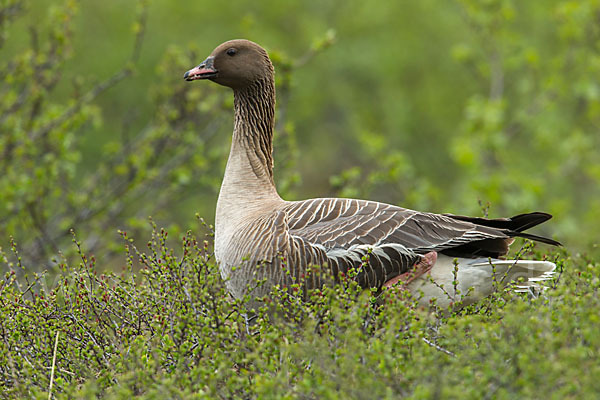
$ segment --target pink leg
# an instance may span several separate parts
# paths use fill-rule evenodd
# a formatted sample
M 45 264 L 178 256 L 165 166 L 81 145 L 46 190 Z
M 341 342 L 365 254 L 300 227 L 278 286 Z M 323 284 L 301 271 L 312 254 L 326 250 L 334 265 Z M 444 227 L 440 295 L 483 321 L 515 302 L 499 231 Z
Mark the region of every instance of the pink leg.
M 421 260 L 414 264 L 413 268 L 409 271 L 405 273 L 399 275 L 384 283 L 384 287 L 391 287 L 401 282 L 402 286 L 408 284 L 417 278 L 429 272 L 437 261 L 437 252 L 430 252 L 422 256 Z

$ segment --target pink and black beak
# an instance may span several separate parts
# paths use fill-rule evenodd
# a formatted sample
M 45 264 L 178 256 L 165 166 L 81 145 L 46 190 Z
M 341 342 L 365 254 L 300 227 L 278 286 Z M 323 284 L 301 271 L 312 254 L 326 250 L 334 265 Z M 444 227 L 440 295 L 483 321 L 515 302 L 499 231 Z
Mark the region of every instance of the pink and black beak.
M 214 56 L 210 56 L 199 65 L 196 67 L 188 71 L 184 74 L 184 78 L 186 81 L 190 81 L 202 79 L 208 79 L 216 77 L 218 73 L 216 69 L 213 64 L 214 60 Z

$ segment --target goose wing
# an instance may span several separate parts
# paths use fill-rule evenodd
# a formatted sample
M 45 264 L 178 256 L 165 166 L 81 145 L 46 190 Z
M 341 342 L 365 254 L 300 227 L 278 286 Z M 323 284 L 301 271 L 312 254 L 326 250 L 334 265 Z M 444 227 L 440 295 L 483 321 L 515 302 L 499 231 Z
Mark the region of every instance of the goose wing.
M 540 213 L 523 214 L 510 218 L 491 219 L 419 212 L 379 202 L 349 199 L 321 198 L 288 203 L 285 208 L 287 231 L 295 254 L 315 254 L 314 261 L 327 263 L 335 275 L 352 267 L 360 267 L 359 282 L 363 287 L 379 287 L 388 280 L 408 271 L 428 252 L 435 251 L 454 257 L 500 257 L 506 254 L 514 237 L 519 236 L 555 245 L 561 245 L 557 241 L 521 232 L 551 218 L 550 214 Z
M 318 261 L 327 263 L 336 277 L 339 272 L 345 273 L 352 267 L 360 269 L 357 279 L 362 287 L 379 287 L 389 280 L 409 270 L 428 252 L 457 248 L 475 242 L 481 242 L 487 240 L 501 240 L 501 251 L 506 252 L 508 236 L 499 229 L 478 225 L 472 222 L 455 219 L 450 216 L 419 212 L 378 202 L 348 199 L 322 198 L 289 203 L 285 210 L 289 237 L 292 248 L 291 254 L 302 255 L 311 255 L 311 262 Z
M 475 242 L 491 239 L 500 239 L 504 241 L 510 238 L 506 229 L 491 227 L 455 218 L 453 216 L 419 212 L 379 202 L 348 199 L 323 198 L 290 203 L 287 209 L 288 223 L 291 234 L 299 236 L 312 243 L 317 243 L 328 249 L 345 249 L 357 245 L 366 245 L 377 246 L 387 244 L 399 244 L 412 251 L 421 254 L 431 251 L 440 251 Z

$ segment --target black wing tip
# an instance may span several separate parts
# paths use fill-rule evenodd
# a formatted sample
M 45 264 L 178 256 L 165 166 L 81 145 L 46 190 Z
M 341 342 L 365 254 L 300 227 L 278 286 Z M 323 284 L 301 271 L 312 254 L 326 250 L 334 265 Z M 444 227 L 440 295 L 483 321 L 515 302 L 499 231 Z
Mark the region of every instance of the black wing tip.
M 533 220 L 538 221 L 538 223 L 542 223 L 549 220 L 553 218 L 552 214 L 545 212 L 536 211 L 534 212 L 524 213 L 516 215 L 509 219 L 513 221 L 522 219 Z
M 537 216 L 546 218 L 546 220 L 553 218 L 551 217 L 553 216 L 549 213 L 540 211 L 533 211 L 535 212 L 530 212 L 519 214 L 511 218 L 512 219 L 520 217 L 531 216 Z
M 519 237 L 551 245 L 559 247 L 563 247 L 562 243 L 553 239 L 538 235 L 521 232 L 514 232 L 511 236 L 515 237 Z
M 516 237 L 520 237 L 558 247 L 563 247 L 562 243 L 553 239 L 538 235 L 522 232 L 524 231 L 541 224 L 549 220 L 553 217 L 552 214 L 544 212 L 536 211 L 527 213 L 519 214 L 510 218 L 509 219 L 511 226 L 509 228 L 512 232 L 509 233 L 510 236 Z
M 551 214 L 544 212 L 531 212 L 516 215 L 510 218 L 495 218 L 473 217 L 460 215 L 446 214 L 442 214 L 453 219 L 470 222 L 479 225 L 501 229 L 505 229 L 520 232 L 545 222 L 552 218 Z
M 510 218 L 510 226 L 508 228 L 514 231 L 521 232 L 536 226 L 545 222 L 551 219 L 552 215 L 548 213 L 544 212 L 531 212 L 517 215 Z
M 526 230 L 532 228 L 549 220 L 554 216 L 546 212 L 534 211 L 536 212 L 525 213 L 516 215 L 510 218 L 502 218 L 492 219 L 477 217 L 458 216 L 449 214 L 446 215 L 455 219 L 466 221 L 479 225 L 495 228 L 500 230 L 505 234 L 511 237 L 521 237 L 551 245 L 556 246 L 563 246 L 560 242 L 549 238 L 523 232 Z

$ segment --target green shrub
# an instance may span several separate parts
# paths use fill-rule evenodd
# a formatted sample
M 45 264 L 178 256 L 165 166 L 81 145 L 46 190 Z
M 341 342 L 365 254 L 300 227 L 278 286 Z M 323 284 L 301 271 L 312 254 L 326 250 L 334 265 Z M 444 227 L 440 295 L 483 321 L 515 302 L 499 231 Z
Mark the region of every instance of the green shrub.
M 313 293 L 311 302 L 304 302 L 291 291 L 275 291 L 270 299 L 286 312 L 269 316 L 264 308 L 250 325 L 246 321 L 244 301 L 235 301 L 228 295 L 212 256 L 210 241 L 186 232 L 177 251 L 167 245 L 168 231 L 155 228 L 144 251 L 123 231 L 121 235 L 126 253 L 122 272 L 102 272 L 94 256 L 85 253 L 78 241 L 73 239 L 80 263 L 60 262 L 61 273 L 53 279 L 43 273 L 30 273 L 18 261 L 18 246 L 15 242 L 11 253 L 0 256 L 8 271 L 0 285 L 0 383 L 4 398 L 46 397 L 54 370 L 52 394 L 58 398 L 128 398 L 132 397 L 151 398 L 396 398 L 400 396 L 419 398 L 481 398 L 487 396 L 498 398 L 583 398 L 597 392 L 600 369 L 596 354 L 600 344 L 596 332 L 600 265 L 581 259 L 559 259 L 560 274 L 550 288 L 534 298 L 504 290 L 466 310 L 449 314 L 438 309 L 419 309 L 411 295 L 396 288 L 379 293 L 363 292 L 351 281 Z M 58 333 L 57 352 L 53 350 Z

